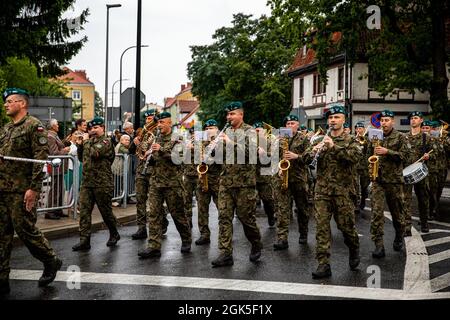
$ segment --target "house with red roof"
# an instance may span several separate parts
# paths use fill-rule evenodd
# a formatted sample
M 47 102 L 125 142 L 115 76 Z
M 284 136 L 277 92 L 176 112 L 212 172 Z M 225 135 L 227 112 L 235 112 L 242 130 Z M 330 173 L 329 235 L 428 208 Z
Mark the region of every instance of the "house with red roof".
M 182 84 L 180 91 L 173 97 L 166 97 L 164 100 L 164 104 L 163 111 L 170 112 L 172 116 L 172 120 L 173 124 L 179 123 L 178 128 L 182 129 L 188 129 L 193 128 L 198 119 L 196 115 L 197 111 L 199 110 L 200 104 L 196 97 L 193 96 L 192 91 L 192 83 L 188 83 L 186 84 Z

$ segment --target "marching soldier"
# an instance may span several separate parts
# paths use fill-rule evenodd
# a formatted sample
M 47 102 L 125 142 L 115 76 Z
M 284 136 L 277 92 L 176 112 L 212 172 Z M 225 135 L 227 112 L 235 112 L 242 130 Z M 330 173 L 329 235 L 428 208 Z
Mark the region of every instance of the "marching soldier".
M 430 187 L 429 176 L 428 176 L 413 185 L 405 185 L 405 210 L 406 214 L 405 219 L 405 236 L 411 236 L 411 228 L 412 224 L 411 220 L 412 192 L 413 187 L 417 198 L 422 232 L 428 232 L 428 225 L 427 221 L 430 213 Z M 422 112 L 415 111 L 410 113 L 408 117 L 410 121 L 411 129 L 406 135 L 408 146 L 410 150 L 408 165 L 413 163 L 422 157 L 426 161 L 436 155 L 429 155 L 429 152 L 433 149 L 432 146 L 431 137 L 425 133 L 422 133 L 421 126 L 424 122 Z M 428 167 L 429 162 L 427 162 Z
M 270 162 L 266 165 L 261 164 L 260 157 L 258 157 L 258 163 L 256 169 L 256 189 L 260 198 L 263 203 L 264 210 L 267 216 L 269 227 L 273 227 L 275 224 L 275 215 L 276 207 L 274 197 L 273 183 L 273 179 L 272 175 L 268 174 L 270 172 L 261 172 L 261 170 L 270 170 Z M 259 121 L 254 123 L 253 127 L 254 127 L 258 136 L 258 152 L 261 152 L 263 154 L 270 154 L 270 141 L 265 137 L 263 123 Z M 263 146 L 266 150 L 261 150 Z
M 171 114 L 167 112 L 162 112 L 158 117 L 158 128 L 160 132 L 155 138 L 155 142 L 151 146 L 152 153 L 151 155 L 154 161 L 153 173 L 150 177 L 149 200 L 149 211 L 148 218 L 149 230 L 148 243 L 146 248 L 137 253 L 142 258 L 161 257 L 161 243 L 163 228 L 163 221 L 164 213 L 163 204 L 165 200 L 169 210 L 182 241 L 181 253 L 189 253 L 191 249 L 191 231 L 183 207 L 183 192 L 179 175 L 180 175 L 181 167 L 172 161 L 172 151 L 178 154 L 182 152 L 179 140 L 172 141 L 172 129 Z
M 360 262 L 359 251 L 359 240 L 357 231 L 355 227 L 354 204 L 352 196 L 356 193 L 353 182 L 353 177 L 347 173 L 353 170 L 358 164 L 362 155 L 354 138 L 344 132 L 343 126 L 345 121 L 346 109 L 341 106 L 332 106 L 325 115 L 331 130 L 330 136 L 325 136 L 321 142 L 308 148 L 304 154 L 305 161 L 309 163 L 317 156 L 317 178 L 316 182 L 314 204 L 316 223 L 316 258 L 319 264 L 316 271 L 311 274 L 314 279 L 331 277 L 331 268 L 329 263 L 331 240 L 330 220 L 333 215 L 338 228 L 343 234 L 345 243 L 349 249 L 349 267 L 355 271 Z
M 208 169 L 205 177 L 199 176 L 196 192 L 198 215 L 198 226 L 200 233 L 200 237 L 195 242 L 196 245 L 204 245 L 210 243 L 209 214 L 209 206 L 212 199 L 217 208 L 218 206 L 219 182 L 222 164 L 212 163 L 207 162 Z M 216 138 L 218 132 L 218 125 L 217 121 L 213 119 L 209 119 L 204 123 L 203 128 L 206 132 L 208 140 L 203 142 L 203 156 L 205 148 Z
M 279 214 L 277 226 L 277 241 L 273 246 L 275 250 L 283 250 L 288 248 L 288 236 L 290 220 L 292 209 L 290 198 L 294 201 L 297 209 L 297 214 L 299 233 L 299 243 L 303 244 L 307 243 L 309 214 L 308 205 L 308 179 L 307 166 L 301 156 L 309 146 L 309 140 L 298 131 L 299 125 L 299 118 L 295 115 L 288 115 L 284 120 L 284 126 L 292 129 L 292 136 L 288 140 L 284 151 L 282 145 L 280 146 L 281 158 L 290 162 L 290 166 L 287 173 L 288 177 L 288 191 L 282 191 L 282 171 L 278 179 L 274 179 L 276 184 L 275 189 L 276 197 L 279 203 Z M 286 139 L 281 136 L 280 144 L 282 139 Z
M 191 230 L 193 226 L 192 221 L 193 211 L 192 213 L 193 203 L 193 198 L 198 182 L 198 176 L 195 163 L 194 165 L 194 131 L 190 129 L 189 134 L 191 136 L 187 141 L 187 148 L 191 150 L 186 155 L 190 155 L 190 159 L 185 159 L 187 160 L 183 165 L 182 185 L 183 189 L 184 208 L 186 217 L 188 221 Z
M 17 88 L 9 88 L 4 92 L 3 97 L 6 113 L 13 120 L 0 129 L 0 295 L 10 293 L 9 278 L 10 269 L 9 265 L 15 231 L 33 256 L 44 264 L 44 271 L 38 282 L 39 287 L 46 286 L 54 280 L 57 272 L 62 267 L 62 261 L 56 257 L 56 254 L 47 240 L 36 226 L 36 207 L 41 189 L 44 176 L 43 170 L 43 164 L 5 160 L 2 156 L 9 156 L 42 160 L 47 160 L 48 152 L 48 140 L 46 131 L 38 119 L 28 114 L 29 96 L 27 91 Z
M 300 128 L 300 130 L 299 131 L 302 136 L 306 137 L 308 133 L 308 129 L 305 125 L 301 125 Z
M 350 136 L 351 132 L 350 124 L 346 122 L 344 125 L 344 132 L 345 134 L 349 134 Z
M 212 263 L 213 267 L 229 266 L 234 264 L 233 257 L 232 234 L 233 236 L 233 219 L 235 211 L 243 226 L 245 235 L 250 242 L 252 246 L 249 258 L 253 263 L 260 259 L 262 246 L 260 231 L 256 223 L 255 211 L 256 213 L 256 165 L 250 163 L 249 146 L 256 146 L 256 136 L 254 140 L 250 135 L 254 129 L 243 121 L 244 114 L 242 102 L 232 102 L 226 106 L 227 120 L 231 125 L 232 129 L 228 129 L 226 134 L 222 134 L 221 138 L 226 159 L 221 175 L 219 185 L 219 239 L 218 239 L 220 254 Z M 236 164 L 238 157 L 245 156 L 245 164 Z
M 100 117 L 96 117 L 90 121 L 92 136 L 90 139 L 88 134 L 84 134 L 82 142 L 78 144 L 77 150 L 79 159 L 83 162 L 83 179 L 80 192 L 80 242 L 72 247 L 72 251 L 89 250 L 91 247 L 90 243 L 92 211 L 96 203 L 105 223 L 109 230 L 110 236 L 106 244 L 108 247 L 115 246 L 120 238 L 117 228 L 117 222 L 112 210 L 112 199 L 114 187 L 113 176 L 111 166 L 115 157 L 115 152 L 110 138 L 105 135 L 104 119 Z
M 375 146 L 373 141 L 369 142 L 367 157 L 374 155 L 378 156 L 379 166 L 378 178 L 372 182 L 371 199 L 372 207 L 371 238 L 375 245 L 375 249 L 372 253 L 373 258 L 381 258 L 385 256 L 385 250 L 383 240 L 384 230 L 384 212 L 385 198 L 392 216 L 395 233 L 395 239 L 393 243 L 393 247 L 395 251 L 401 251 L 403 247 L 404 223 L 404 186 L 403 169 L 408 157 L 408 149 L 406 136 L 394 129 L 395 120 L 393 111 L 385 110 L 381 112 L 379 117 L 384 136 L 380 146 Z
M 432 132 L 434 133 L 432 138 L 435 143 L 435 147 L 437 152 L 434 157 L 438 165 L 436 176 L 436 187 L 435 191 L 430 187 L 431 192 L 435 192 L 435 204 L 432 208 L 430 205 L 430 219 L 434 218 L 439 219 L 439 205 L 442 192 L 446 182 L 448 170 L 447 169 L 447 153 L 445 149 L 445 145 L 446 131 L 444 132 L 445 129 L 441 127 L 441 123 L 438 121 L 433 121 Z
M 359 143 L 360 150 L 364 156 L 362 157 L 360 162 L 357 167 L 357 171 L 359 182 L 359 209 L 362 210 L 365 208 L 365 203 L 368 196 L 368 189 L 370 182 L 368 171 L 368 162 L 365 156 L 367 153 L 368 140 L 365 134 L 365 128 L 363 122 L 358 122 L 355 126 L 356 138 Z

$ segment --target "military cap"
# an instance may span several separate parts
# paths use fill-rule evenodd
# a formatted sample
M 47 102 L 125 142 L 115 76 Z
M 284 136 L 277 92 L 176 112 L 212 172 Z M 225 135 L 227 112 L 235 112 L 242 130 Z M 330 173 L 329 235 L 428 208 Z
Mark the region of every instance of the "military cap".
M 345 128 L 350 128 L 350 127 L 349 123 L 345 122 L 343 126 Z
M 307 132 L 311 132 L 315 131 L 311 128 L 306 129 L 309 131 Z
M 300 128 L 300 130 L 307 130 L 307 127 L 305 125 L 301 125 Z
M 144 115 L 145 117 L 154 116 L 157 114 L 157 110 L 155 109 L 150 109 L 146 111 L 145 110 Z
M 325 113 L 325 117 L 327 118 L 331 115 L 336 114 L 342 114 L 346 115 L 346 110 L 344 106 L 339 105 L 335 105 L 331 107 L 330 107 L 328 111 Z
M 355 128 L 364 128 L 365 127 L 363 122 L 358 122 L 355 124 Z
M 285 124 L 289 121 L 299 121 L 299 119 L 297 115 L 289 114 L 291 115 L 286 116 L 283 121 L 284 125 Z
M 253 125 L 254 128 L 262 128 L 264 127 L 262 122 L 260 121 L 256 121 Z
M 390 110 L 386 109 L 386 110 L 381 111 L 378 117 L 380 119 L 382 117 L 392 117 L 392 119 L 395 115 L 394 112 L 393 112 Z
M 242 102 L 238 101 L 234 101 L 227 104 L 224 109 L 227 113 L 228 112 L 235 110 L 244 108 Z
M 432 121 L 432 127 L 435 128 L 442 126 L 440 125 L 442 124 L 438 121 Z
M 92 127 L 98 125 L 104 125 L 104 119 L 101 117 L 93 117 L 95 118 L 90 121 Z
M 410 113 L 409 112 L 408 119 L 409 119 L 414 116 L 416 116 L 422 118 L 423 118 L 423 113 L 419 111 L 414 111 Z
M 3 99 L 5 102 L 7 98 L 11 95 L 17 94 L 21 95 L 25 95 L 25 96 L 29 97 L 29 93 L 24 89 L 18 88 L 6 88 L 3 94 Z
M 168 112 L 163 112 L 161 113 L 157 116 L 158 121 L 159 120 L 167 118 L 171 118 L 171 114 Z
M 422 126 L 428 126 L 432 127 L 433 125 L 433 121 L 429 120 L 426 120 L 422 122 Z
M 216 120 L 214 119 L 209 119 L 204 123 L 203 128 L 214 126 L 218 127 L 218 124 Z

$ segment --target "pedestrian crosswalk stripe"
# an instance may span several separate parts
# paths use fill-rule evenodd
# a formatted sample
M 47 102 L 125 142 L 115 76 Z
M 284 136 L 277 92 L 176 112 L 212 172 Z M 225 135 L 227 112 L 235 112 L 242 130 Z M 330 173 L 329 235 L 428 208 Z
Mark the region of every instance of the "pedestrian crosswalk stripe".
M 450 272 L 448 273 L 447 273 L 432 279 L 431 282 L 431 286 L 432 292 L 435 292 L 444 289 L 448 287 L 450 283 Z
M 450 259 L 450 250 L 446 250 L 429 256 L 429 263 L 431 264 L 435 263 L 448 259 Z
M 450 243 L 450 235 L 449 237 L 445 237 L 431 240 L 425 241 L 425 246 L 429 247 L 437 245 L 446 243 Z

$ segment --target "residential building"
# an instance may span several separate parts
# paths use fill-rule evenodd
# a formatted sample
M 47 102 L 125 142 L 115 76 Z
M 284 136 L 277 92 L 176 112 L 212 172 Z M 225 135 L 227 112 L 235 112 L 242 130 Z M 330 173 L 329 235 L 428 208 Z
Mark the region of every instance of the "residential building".
M 186 85 L 182 83 L 180 92 L 173 97 L 165 98 L 163 111 L 170 112 L 172 116 L 172 120 L 173 124 L 178 123 L 180 129 L 189 129 L 194 127 L 195 123 L 198 123 L 198 118 L 196 114 L 200 106 L 199 102 L 196 97 L 193 96 L 192 91 L 192 83 L 187 83 Z M 184 119 L 184 120 L 181 124 L 180 122 Z

